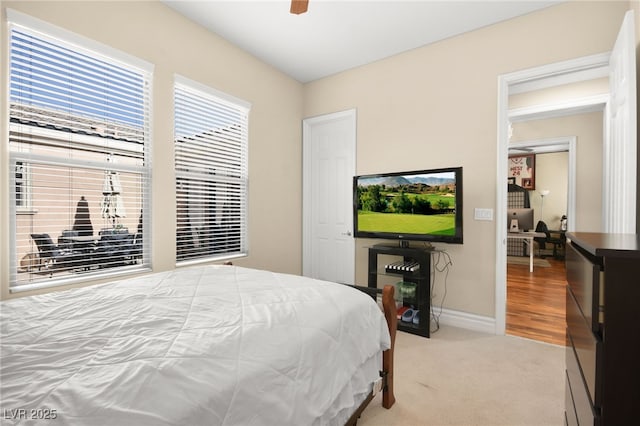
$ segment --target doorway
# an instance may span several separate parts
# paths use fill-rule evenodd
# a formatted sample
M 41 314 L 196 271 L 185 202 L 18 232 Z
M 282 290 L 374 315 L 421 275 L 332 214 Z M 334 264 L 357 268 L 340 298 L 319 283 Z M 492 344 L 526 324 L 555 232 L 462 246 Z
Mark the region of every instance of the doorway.
M 523 257 L 523 242 L 511 239 L 507 248 L 506 313 L 505 334 L 521 337 L 558 345 L 564 345 L 566 324 L 565 317 L 565 299 L 566 275 L 564 264 L 562 247 L 549 244 L 546 251 L 536 240 L 531 247 L 526 246 L 534 256 L 534 267 L 530 270 L 528 257 Z M 509 144 L 509 155 L 523 155 L 532 156 L 535 160 L 535 190 L 526 191 L 515 185 L 510 186 L 510 203 L 517 203 L 526 196 L 528 203 L 534 214 L 533 227 L 541 220 L 552 230 L 551 236 L 561 238 L 560 219 L 564 214 L 573 218 L 575 210 L 576 136 L 535 140 L 523 140 Z M 522 126 L 514 126 L 513 137 L 521 139 L 533 130 L 535 133 L 556 132 L 557 124 L 574 121 L 568 118 L 524 122 Z
M 572 100 L 528 107 L 509 109 L 509 96 L 505 96 L 504 125 L 506 131 L 499 147 L 501 153 L 498 165 L 500 182 L 505 182 L 507 175 L 507 168 L 509 148 L 541 152 L 548 149 L 564 149 L 568 151 L 567 201 L 568 231 L 574 230 L 576 222 L 576 189 L 577 157 L 576 138 L 572 136 L 550 138 L 534 141 L 525 141 L 510 143 L 510 128 L 518 123 L 535 122 L 539 120 L 551 120 L 583 114 L 599 113 L 601 117 L 607 101 L 607 96 L 589 96 Z M 498 239 L 497 243 L 496 288 L 496 334 L 506 334 L 507 279 L 506 232 L 507 185 L 499 185 L 499 190 L 496 220 Z M 591 64 L 596 70 L 602 66 L 601 60 L 593 56 Z M 607 71 L 600 71 L 596 78 L 603 78 Z M 509 88 L 505 88 L 508 94 Z M 541 201 L 536 199 L 537 204 Z

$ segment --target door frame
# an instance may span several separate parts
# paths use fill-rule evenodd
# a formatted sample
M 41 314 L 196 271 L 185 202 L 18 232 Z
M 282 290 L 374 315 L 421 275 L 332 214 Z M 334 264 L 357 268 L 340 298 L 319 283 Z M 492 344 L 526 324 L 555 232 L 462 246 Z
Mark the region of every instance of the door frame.
M 312 126 L 318 124 L 346 119 L 350 120 L 353 127 L 353 139 L 352 143 L 353 155 L 353 169 L 355 174 L 357 161 L 357 132 L 356 124 L 357 110 L 355 108 L 347 110 L 321 115 L 303 119 L 303 151 L 302 214 L 302 256 L 303 276 L 312 277 L 312 250 L 313 250 L 311 213 L 312 199 L 311 194 L 314 188 L 312 178 L 312 167 L 313 161 L 310 143 L 312 142 L 311 133 Z M 352 276 L 353 282 L 355 282 L 355 240 L 353 243 Z
M 610 64 L 609 93 L 611 98 L 608 107 L 606 132 L 611 136 L 605 140 L 604 157 L 604 170 L 616 171 L 613 173 L 604 173 L 603 178 L 603 231 L 613 233 L 626 233 L 635 234 L 638 220 L 637 205 L 637 184 L 638 180 L 637 165 L 638 160 L 637 139 L 637 115 L 636 37 L 634 11 L 632 8 L 626 12 L 610 56 Z
M 519 71 L 498 76 L 497 158 L 496 175 L 496 269 L 495 312 L 495 334 L 504 336 L 506 329 L 506 264 L 507 258 L 506 251 L 507 229 L 506 222 L 507 188 L 506 181 L 508 174 L 508 154 L 510 123 L 509 96 L 512 89 L 521 86 L 534 84 L 538 89 L 555 85 L 554 80 L 560 79 L 564 82 L 576 82 L 585 80 L 585 75 L 589 75 L 591 80 L 594 75 L 608 75 L 610 53 L 598 54 Z M 537 112 L 544 113 L 548 117 L 552 114 L 566 114 L 579 108 L 585 108 L 590 102 L 601 104 L 603 99 L 596 97 L 570 102 L 562 102 L 546 105 Z M 529 118 L 537 116 L 530 110 Z

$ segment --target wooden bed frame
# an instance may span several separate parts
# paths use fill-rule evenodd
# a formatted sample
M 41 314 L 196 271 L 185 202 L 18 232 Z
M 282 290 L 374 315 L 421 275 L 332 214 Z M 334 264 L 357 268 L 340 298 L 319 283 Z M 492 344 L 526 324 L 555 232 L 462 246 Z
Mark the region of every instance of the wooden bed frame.
M 384 315 L 386 319 L 391 339 L 391 348 L 383 352 L 383 365 L 380 373 L 382 381 L 382 406 L 388 410 L 395 402 L 395 398 L 393 385 L 394 355 L 395 342 L 397 326 L 397 318 L 396 303 L 394 297 L 394 285 L 387 285 L 382 289 L 358 286 L 353 286 L 370 295 L 377 300 L 377 294 L 382 294 L 382 302 Z M 377 393 L 378 390 L 374 384 L 374 388 L 369 394 L 348 420 L 345 426 L 355 426 L 362 413 Z

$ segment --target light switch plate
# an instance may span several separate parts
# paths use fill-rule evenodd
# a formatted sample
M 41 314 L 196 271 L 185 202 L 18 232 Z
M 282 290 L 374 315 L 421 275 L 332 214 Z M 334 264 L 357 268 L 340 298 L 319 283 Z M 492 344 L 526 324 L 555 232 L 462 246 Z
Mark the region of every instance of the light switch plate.
M 474 213 L 474 219 L 477 220 L 492 221 L 493 219 L 493 209 L 487 208 L 475 208 Z

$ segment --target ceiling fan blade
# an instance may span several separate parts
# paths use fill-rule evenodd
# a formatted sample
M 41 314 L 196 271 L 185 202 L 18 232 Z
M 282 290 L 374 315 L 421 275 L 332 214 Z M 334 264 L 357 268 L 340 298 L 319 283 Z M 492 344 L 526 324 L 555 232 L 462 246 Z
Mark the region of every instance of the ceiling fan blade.
M 292 0 L 291 2 L 290 13 L 295 14 L 299 14 L 307 12 L 308 6 L 308 0 Z

